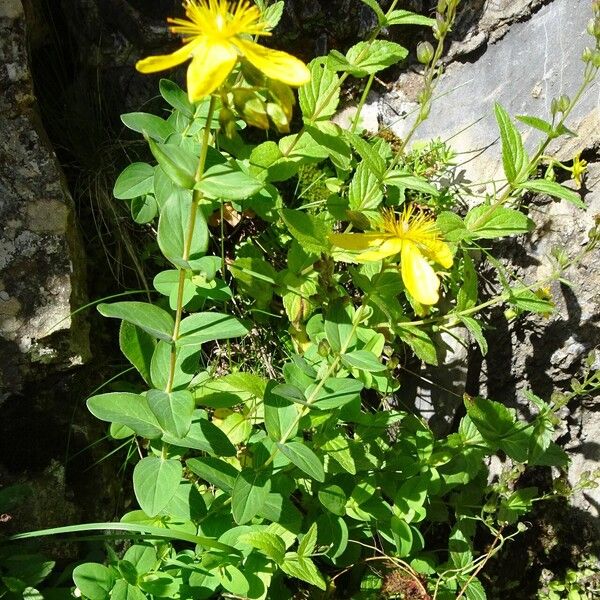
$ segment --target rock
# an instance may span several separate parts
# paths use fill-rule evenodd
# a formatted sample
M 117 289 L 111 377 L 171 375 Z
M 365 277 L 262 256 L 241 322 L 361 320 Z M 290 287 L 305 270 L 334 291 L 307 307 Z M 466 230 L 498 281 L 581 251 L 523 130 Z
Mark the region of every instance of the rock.
M 84 269 L 82 249 L 74 219 L 73 204 L 65 185 L 62 172 L 42 126 L 36 108 L 28 62 L 24 13 L 20 0 L 5 0 L 0 11 L 0 127 L 3 134 L 0 139 L 0 294 L 0 408 L 3 399 L 22 390 L 26 382 L 41 380 L 57 370 L 67 369 L 86 360 L 89 355 L 87 330 L 84 320 L 70 316 L 72 311 L 84 303 Z
M 584 48 L 592 43 L 585 29 L 592 14 L 589 0 L 554 0 L 533 14 L 527 12 L 543 3 L 536 2 L 492 0 L 474 30 L 473 35 L 485 34 L 490 44 L 471 62 L 455 62 L 449 65 L 436 91 L 430 118 L 418 129 L 416 139 L 448 139 L 459 154 L 457 158 L 468 180 L 477 182 L 502 177 L 497 127 L 493 111 L 494 103 L 499 102 L 511 115 L 528 114 L 549 119 L 551 99 L 563 93 L 574 94 L 582 81 L 583 65 L 580 57 Z M 400 77 L 393 92 L 384 95 L 382 121 L 401 137 L 409 130 L 421 83 L 420 76 L 413 72 Z M 577 107 L 568 122 L 576 124 L 592 112 L 597 105 L 599 96 L 597 87 L 591 87 Z M 499 15 L 509 16 L 502 8 L 510 5 L 512 18 L 529 14 L 528 20 L 516 22 L 504 31 Z M 522 125 L 527 148 L 531 149 L 540 138 L 538 132 Z M 460 55 L 460 46 L 453 45 L 454 56 Z

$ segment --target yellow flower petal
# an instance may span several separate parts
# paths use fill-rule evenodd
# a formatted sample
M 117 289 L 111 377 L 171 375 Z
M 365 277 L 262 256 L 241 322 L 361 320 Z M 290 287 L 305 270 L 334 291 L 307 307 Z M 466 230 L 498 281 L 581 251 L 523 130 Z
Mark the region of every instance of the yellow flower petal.
M 378 249 L 368 250 L 359 254 L 356 258 L 356 261 L 361 263 L 377 261 L 398 254 L 403 249 L 403 241 L 397 238 L 389 238 L 382 243 Z
M 434 240 L 423 245 L 424 254 L 429 258 L 443 267 L 447 269 L 451 267 L 453 263 L 453 257 L 451 249 L 447 244 L 440 240 Z
M 250 41 L 238 38 L 234 41 L 246 59 L 255 67 L 262 72 L 269 78 L 297 87 L 304 85 L 310 80 L 310 71 L 303 62 L 289 54 L 262 46 Z
M 383 244 L 388 239 L 389 235 L 384 233 L 373 232 L 369 233 L 330 234 L 329 239 L 333 245 L 343 249 L 357 251 L 366 250 L 371 247 Z
M 192 57 L 193 50 L 199 43 L 201 39 L 195 39 L 169 55 L 150 56 L 141 60 L 136 63 L 136 69 L 143 74 L 152 73 L 168 69 L 179 65 Z
M 401 275 L 406 288 L 410 295 L 418 302 L 424 305 L 433 305 L 437 303 L 439 299 L 439 292 L 440 282 L 434 270 L 415 244 L 411 242 L 405 242 L 402 249 L 401 260 Z
M 187 82 L 188 94 L 190 101 L 194 102 L 208 96 L 221 85 L 231 72 L 238 58 L 236 50 L 230 43 L 208 38 L 199 38 L 200 42 L 194 51 L 192 61 L 187 70 Z

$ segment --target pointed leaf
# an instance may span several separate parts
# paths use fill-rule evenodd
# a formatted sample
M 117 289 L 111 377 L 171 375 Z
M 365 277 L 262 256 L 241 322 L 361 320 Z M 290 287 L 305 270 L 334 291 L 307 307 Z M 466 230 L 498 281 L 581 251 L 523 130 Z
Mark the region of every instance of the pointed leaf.
M 294 465 L 314 479 L 322 482 L 326 479 L 322 463 L 315 453 L 302 442 L 288 442 L 284 444 L 276 443 L 279 449 Z
M 150 517 L 154 517 L 166 506 L 176 493 L 183 474 L 183 467 L 178 459 L 164 459 L 154 456 L 147 456 L 137 463 L 133 475 L 133 482 L 135 495 L 142 510 Z

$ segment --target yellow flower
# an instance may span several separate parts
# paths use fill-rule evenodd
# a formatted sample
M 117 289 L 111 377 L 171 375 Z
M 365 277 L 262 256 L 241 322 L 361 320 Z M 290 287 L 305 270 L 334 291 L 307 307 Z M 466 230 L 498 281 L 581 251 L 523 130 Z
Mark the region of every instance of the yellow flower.
M 227 0 L 185 0 L 183 5 L 188 19 L 167 19 L 172 24 L 171 31 L 183 35 L 184 46 L 171 54 L 147 57 L 136 64 L 136 68 L 143 73 L 152 73 L 171 68 L 191 59 L 187 72 L 188 95 L 191 101 L 197 101 L 218 89 L 231 72 L 238 61 L 246 60 L 268 77 L 292 86 L 302 86 L 310 80 L 310 72 L 302 61 L 284 52 L 270 49 L 253 42 L 250 36 L 268 36 L 267 25 L 261 18 L 260 10 L 246 0 L 241 0 L 236 4 Z
M 572 177 L 576 184 L 577 189 L 580 189 L 582 186 L 582 182 L 583 176 L 587 171 L 587 167 L 588 163 L 580 158 L 581 152 L 578 152 L 575 156 L 573 160 L 573 165 L 571 169 L 572 173 Z
M 402 279 L 409 294 L 418 302 L 424 305 L 432 305 L 438 303 L 440 282 L 437 274 L 429 262 L 430 260 L 448 269 L 453 263 L 452 253 L 448 245 L 440 239 L 440 235 L 434 220 L 420 212 L 416 213 L 412 204 L 397 216 L 391 208 L 382 212 L 381 231 L 352 234 L 330 234 L 330 240 L 335 247 L 358 252 L 353 258 L 356 262 L 362 263 L 375 261 L 400 254 L 400 268 Z

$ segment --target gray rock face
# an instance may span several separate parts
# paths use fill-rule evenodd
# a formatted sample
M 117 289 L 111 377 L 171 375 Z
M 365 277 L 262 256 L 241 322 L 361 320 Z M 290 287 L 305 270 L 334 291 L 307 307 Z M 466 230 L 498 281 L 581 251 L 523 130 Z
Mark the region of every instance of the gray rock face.
M 461 40 L 452 44 L 450 54 L 459 61 L 450 63 L 438 87 L 430 118 L 417 132 L 417 139 L 447 139 L 457 152 L 458 169 L 474 191 L 482 191 L 487 186 L 476 184 L 503 178 L 498 130 L 493 114 L 493 103 L 500 102 L 512 115 L 527 114 L 549 119 L 551 98 L 564 93 L 573 96 L 582 81 L 583 65 L 580 58 L 584 46 L 592 44 L 585 28 L 592 14 L 589 0 L 518 1 L 492 0 L 468 3 L 457 24 Z M 527 388 L 546 399 L 556 390 L 568 389 L 570 378 L 577 375 L 588 352 L 600 346 L 600 252 L 597 248 L 565 273 L 572 286 L 554 283 L 549 290 L 557 308 L 552 317 L 530 316 L 507 322 L 502 310 L 493 311 L 487 336 L 490 350 L 482 363 L 470 358 L 469 377 L 479 368 L 480 394 L 517 406 L 526 415 L 529 409 L 522 393 Z M 600 164 L 597 157 L 600 144 L 600 96 L 597 84 L 584 95 L 567 124 L 580 135 L 553 148 L 561 160 L 571 160 L 576 152 L 583 151 L 590 163 L 585 200 L 588 207 L 585 212 L 569 204 L 541 197 L 533 202 L 529 215 L 537 222 L 536 234 L 525 238 L 513 238 L 498 249 L 517 277 L 527 284 L 546 279 L 552 270 L 550 256 L 554 247 L 565 251 L 571 259 L 581 252 L 600 209 Z M 597 442 L 600 425 L 597 412 L 586 398 L 573 400 L 565 411 L 566 423 L 560 438 L 573 458 L 568 477 L 575 484 L 584 472 L 600 468 L 600 447 Z M 421 83 L 420 75 L 414 73 L 401 76 L 394 91 L 379 99 L 379 118 L 401 137 L 408 131 Z M 600 504 L 600 488 L 578 492 L 574 504 L 597 518 Z M 433 423 L 447 419 L 454 409 L 451 403 L 433 403 Z M 535 148 L 541 134 L 521 124 L 527 148 Z M 458 372 L 458 379 L 443 385 L 458 391 L 463 383 Z M 475 20 L 469 12 L 479 13 Z
M 456 62 L 449 65 L 436 91 L 431 116 L 418 130 L 416 137 L 424 139 L 438 138 L 448 139 L 459 154 L 457 158 L 468 179 L 474 181 L 490 180 L 502 176 L 498 143 L 498 131 L 493 112 L 494 103 L 499 102 L 511 115 L 528 114 L 549 119 L 551 99 L 563 93 L 574 94 L 582 81 L 583 65 L 580 59 L 583 48 L 591 43 L 585 28 L 592 14 L 589 0 L 555 0 L 531 15 L 528 11 L 541 2 L 491 0 L 479 24 L 472 29 L 475 36 L 484 35 L 490 43 L 482 54 L 473 62 Z M 400 78 L 393 92 L 385 96 L 382 103 L 383 122 L 401 137 L 408 131 L 420 86 L 420 76 L 408 74 Z M 598 88 L 594 87 L 588 92 L 572 115 L 571 123 L 576 123 L 590 113 L 599 103 Z M 538 133 L 522 125 L 527 147 L 532 148 L 539 139 Z M 508 14 L 528 19 L 513 23 L 508 30 L 502 23 L 510 22 Z M 454 45 L 453 53 L 459 55 L 459 46 Z M 513 7 L 503 12 L 504 5 Z M 491 43 L 501 34 L 499 41 Z M 498 19 L 501 13 L 506 19 Z
M 36 113 L 32 82 L 28 66 L 24 13 L 20 0 L 4 0 L 0 6 L 0 151 L 0 398 L 21 391 L 24 382 L 39 379 L 56 370 L 82 363 L 89 353 L 85 322 L 69 317 L 72 311 L 83 303 L 83 271 L 82 250 L 74 222 L 73 205 L 65 186 L 60 168 Z

